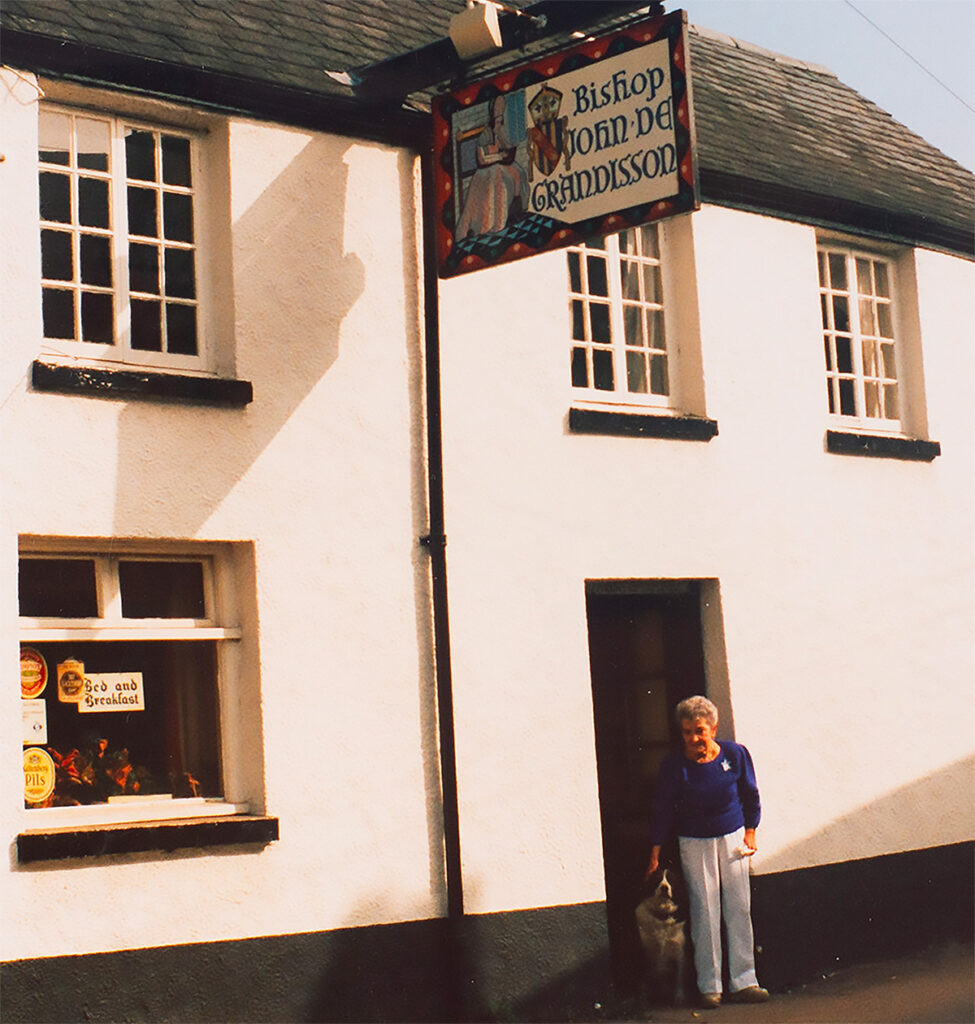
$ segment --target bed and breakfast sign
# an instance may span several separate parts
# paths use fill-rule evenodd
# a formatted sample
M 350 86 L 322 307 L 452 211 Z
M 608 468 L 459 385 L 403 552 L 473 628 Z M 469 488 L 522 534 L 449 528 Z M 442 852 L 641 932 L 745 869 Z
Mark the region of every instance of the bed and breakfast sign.
M 439 273 L 447 277 L 574 244 L 591 236 L 607 234 L 697 208 L 698 203 L 685 12 L 678 12 L 633 24 L 439 97 L 434 106 L 434 143 Z

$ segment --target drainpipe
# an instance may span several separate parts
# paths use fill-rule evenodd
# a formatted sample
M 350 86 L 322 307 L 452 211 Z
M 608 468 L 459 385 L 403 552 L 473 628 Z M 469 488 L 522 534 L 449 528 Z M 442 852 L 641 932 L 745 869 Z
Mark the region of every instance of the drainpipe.
M 448 607 L 446 536 L 444 531 L 443 451 L 442 440 L 438 266 L 436 240 L 437 213 L 434 186 L 432 139 L 428 139 L 421 156 L 422 226 L 424 301 L 429 533 L 419 540 L 430 552 L 435 660 L 447 906 L 448 921 L 457 923 L 465 914 L 461 860 Z

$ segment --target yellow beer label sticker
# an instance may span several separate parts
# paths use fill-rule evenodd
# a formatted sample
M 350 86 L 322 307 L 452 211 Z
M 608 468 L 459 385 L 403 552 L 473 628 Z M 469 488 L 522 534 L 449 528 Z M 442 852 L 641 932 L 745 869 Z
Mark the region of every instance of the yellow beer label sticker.
M 53 760 L 45 749 L 37 747 L 31 747 L 24 750 L 23 755 L 25 782 L 25 800 L 27 804 L 35 805 L 44 803 L 54 792 L 56 778 L 55 765 Z
M 44 658 L 36 649 L 26 646 L 21 646 L 20 653 L 20 659 L 22 698 L 26 700 L 31 700 L 37 698 L 43 693 L 48 681 L 48 669 Z
M 72 703 L 77 703 L 81 700 L 85 686 L 85 668 L 82 662 L 73 659 L 69 659 L 57 665 L 58 695 L 59 702 Z

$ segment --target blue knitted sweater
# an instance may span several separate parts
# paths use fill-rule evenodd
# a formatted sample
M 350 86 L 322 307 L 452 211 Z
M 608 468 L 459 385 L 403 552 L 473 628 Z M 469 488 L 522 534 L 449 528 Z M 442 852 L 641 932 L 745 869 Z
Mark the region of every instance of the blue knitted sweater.
M 713 761 L 702 764 L 689 760 L 681 750 L 667 754 L 661 765 L 651 822 L 651 840 L 654 845 L 662 845 L 675 833 L 680 836 L 703 838 L 727 835 L 741 827 L 756 828 L 761 816 L 760 798 L 751 757 L 745 746 L 723 739 L 719 742 L 720 752 Z

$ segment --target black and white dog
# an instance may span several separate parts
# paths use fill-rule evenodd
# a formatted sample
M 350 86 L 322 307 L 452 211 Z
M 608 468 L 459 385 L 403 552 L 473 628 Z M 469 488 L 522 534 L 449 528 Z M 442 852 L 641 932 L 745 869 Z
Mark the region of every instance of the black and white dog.
M 635 918 L 640 942 L 645 958 L 645 986 L 647 994 L 654 1003 L 682 1005 L 690 1001 L 696 991 L 692 950 L 684 908 L 686 904 L 680 885 L 679 873 L 672 868 L 656 871 L 648 880 L 647 889 L 648 893 L 635 909 Z

